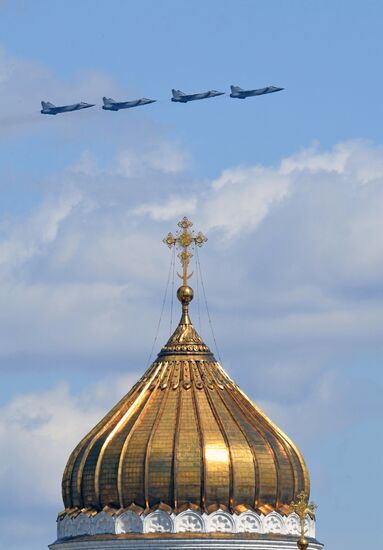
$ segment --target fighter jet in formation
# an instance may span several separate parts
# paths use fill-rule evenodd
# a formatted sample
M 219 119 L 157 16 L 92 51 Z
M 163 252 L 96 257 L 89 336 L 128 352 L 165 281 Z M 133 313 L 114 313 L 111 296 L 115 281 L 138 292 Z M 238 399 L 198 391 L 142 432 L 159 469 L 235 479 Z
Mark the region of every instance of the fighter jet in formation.
M 188 94 L 176 89 L 172 89 L 172 93 L 171 102 L 186 103 L 192 101 L 205 99 L 224 95 L 224 92 L 213 90 L 209 90 L 204 92 Z M 103 97 L 103 104 L 102 109 L 112 111 L 118 111 L 121 109 L 126 109 L 149 104 L 156 102 L 156 100 L 144 98 L 128 101 L 120 102 L 116 101 L 111 98 Z M 230 96 L 232 98 L 244 99 L 248 97 L 262 95 L 280 91 L 284 89 L 276 86 L 269 86 L 257 89 L 246 90 L 232 84 Z M 40 113 L 45 114 L 54 115 L 61 113 L 79 110 L 95 106 L 96 105 L 82 102 L 71 105 L 57 106 L 49 102 L 41 101 L 42 108 Z
M 172 95 L 171 102 L 177 102 L 186 103 L 190 101 L 199 100 L 224 95 L 224 92 L 220 92 L 215 90 L 210 90 L 206 92 L 190 94 L 186 94 L 180 90 L 172 89 Z
M 89 108 L 95 105 L 83 102 L 78 103 L 71 105 L 60 106 L 56 106 L 49 102 L 41 101 L 42 108 L 40 112 L 43 114 L 55 115 L 61 113 L 79 110 Z
M 149 99 L 145 98 L 141 98 L 137 100 L 128 101 L 122 102 L 118 102 L 110 98 L 103 97 L 103 104 L 102 109 L 107 110 L 113 111 L 117 111 L 121 109 L 133 108 L 138 106 L 150 104 L 156 102 L 156 100 Z
M 231 90 L 230 97 L 232 98 L 245 99 L 248 97 L 262 95 L 277 92 L 283 90 L 284 88 L 277 87 L 273 86 L 268 86 L 263 88 L 250 90 L 245 90 L 239 87 L 240 86 L 236 86 L 230 85 Z

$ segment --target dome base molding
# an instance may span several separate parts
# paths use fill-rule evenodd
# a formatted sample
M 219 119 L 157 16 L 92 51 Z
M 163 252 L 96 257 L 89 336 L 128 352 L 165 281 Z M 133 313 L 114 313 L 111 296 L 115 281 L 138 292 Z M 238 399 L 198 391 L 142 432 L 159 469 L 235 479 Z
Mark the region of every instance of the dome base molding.
M 212 549 L 217 550 L 297 550 L 297 539 L 294 537 L 260 536 L 256 538 L 240 538 L 236 537 L 224 538 L 201 537 L 195 538 L 174 536 L 170 537 L 148 536 L 129 538 L 125 538 L 117 537 L 109 538 L 99 536 L 91 537 L 78 537 L 77 540 L 72 539 L 65 541 L 59 541 L 49 546 L 49 550 L 208 550 Z M 309 539 L 309 550 L 322 550 L 323 545 L 314 539 Z

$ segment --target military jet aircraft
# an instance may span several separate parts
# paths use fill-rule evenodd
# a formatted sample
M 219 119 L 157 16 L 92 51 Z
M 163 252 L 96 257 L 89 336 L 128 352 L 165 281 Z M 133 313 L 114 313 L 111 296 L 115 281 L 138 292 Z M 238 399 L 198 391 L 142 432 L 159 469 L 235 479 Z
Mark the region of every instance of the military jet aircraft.
M 262 95 L 280 91 L 284 89 L 279 87 L 272 86 L 268 86 L 260 89 L 245 90 L 237 86 L 230 85 L 231 90 L 230 97 L 232 98 L 245 99 L 248 97 Z
M 137 100 L 121 102 L 118 102 L 110 98 L 103 97 L 103 101 L 104 105 L 103 105 L 102 109 L 106 110 L 117 111 L 121 109 L 133 108 L 138 106 L 150 104 L 156 102 L 156 100 L 149 99 L 145 98 L 141 98 Z
M 186 103 L 190 101 L 198 100 L 224 95 L 224 92 L 220 92 L 215 90 L 211 90 L 206 92 L 190 94 L 186 94 L 180 90 L 172 89 L 172 96 L 171 101 L 176 102 Z
M 83 102 L 78 103 L 71 105 L 60 106 L 56 106 L 49 102 L 41 101 L 42 108 L 40 112 L 43 114 L 55 115 L 61 113 L 80 110 L 82 109 L 89 108 L 95 105 Z

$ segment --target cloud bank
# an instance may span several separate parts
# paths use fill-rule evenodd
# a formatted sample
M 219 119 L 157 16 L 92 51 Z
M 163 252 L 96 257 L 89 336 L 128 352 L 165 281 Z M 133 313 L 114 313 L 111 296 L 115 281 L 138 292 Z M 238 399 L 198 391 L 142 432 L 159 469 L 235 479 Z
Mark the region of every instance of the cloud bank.
M 237 331 L 240 343 L 255 334 L 267 343 L 277 340 L 285 344 L 299 341 L 314 342 L 352 339 L 353 345 L 366 345 L 377 339 L 382 311 L 383 242 L 379 237 L 383 231 L 383 169 L 381 149 L 364 142 L 343 143 L 326 152 L 311 148 L 285 159 L 277 166 L 238 167 L 226 170 L 214 181 L 182 186 L 185 166 L 181 155 L 171 143 L 162 142 L 161 157 L 165 167 L 168 157 L 171 175 L 169 184 L 167 170 L 147 153 L 120 150 L 108 168 L 100 167 L 89 153 L 80 156 L 77 162 L 51 180 L 43 200 L 22 219 L 3 217 L 0 247 L 0 300 L 6 316 L 0 319 L 1 356 L 18 353 L 65 352 L 70 344 L 71 352 L 91 354 L 97 350 L 107 354 L 141 349 L 147 336 L 145 327 L 153 314 L 153 304 L 160 302 L 169 258 L 159 241 L 183 214 L 189 214 L 210 237 L 207 247 L 201 252 L 211 301 L 222 325 L 232 326 L 224 321 L 239 309 L 247 328 Z M 159 195 L 151 191 L 159 181 L 163 186 Z M 222 276 L 216 279 L 216 264 Z M 157 200 L 147 202 L 148 193 Z M 50 334 L 48 343 L 43 334 Z

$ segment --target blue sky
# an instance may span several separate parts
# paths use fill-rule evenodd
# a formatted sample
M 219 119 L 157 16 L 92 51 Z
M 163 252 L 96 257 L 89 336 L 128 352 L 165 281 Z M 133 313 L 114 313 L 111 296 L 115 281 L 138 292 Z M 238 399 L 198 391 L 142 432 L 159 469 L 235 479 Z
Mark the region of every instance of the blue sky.
M 374 526 L 366 530 L 353 517 L 359 503 L 374 502 L 382 490 L 380 471 L 382 408 L 383 244 L 383 179 L 381 35 L 383 4 L 377 1 L 260 1 L 130 2 L 52 2 L 0 1 L 0 370 L 0 445 L 7 451 L 0 460 L 0 482 L 8 499 L 0 505 L 0 543 L 7 548 L 38 550 L 54 539 L 56 513 L 61 510 L 60 477 L 69 452 L 81 437 L 130 386 L 145 367 L 154 336 L 170 259 L 160 240 L 187 213 L 210 239 L 200 254 L 216 335 L 225 368 L 254 400 L 294 439 L 307 459 L 312 478 L 313 496 L 318 502 L 318 538 L 331 548 L 378 546 L 382 535 Z M 41 98 L 55 103 L 88 101 L 100 104 L 103 94 L 120 100 L 146 96 L 159 102 L 130 112 L 104 113 L 100 107 L 57 117 L 43 117 L 39 112 Z M 285 87 L 284 92 L 240 102 L 226 96 L 186 105 L 170 103 L 170 88 L 195 91 L 212 88 L 228 92 L 231 83 L 251 88 L 271 84 Z M 157 346 L 168 336 L 170 299 Z M 201 335 L 212 345 L 206 314 L 202 315 Z M 26 521 L 15 536 L 15 516 Z M 197 306 L 191 314 L 198 325 Z

